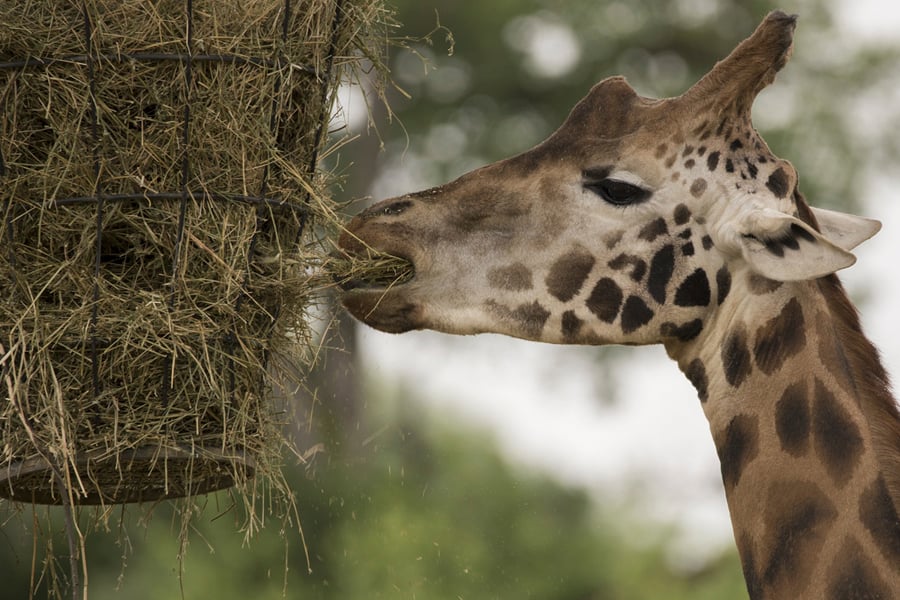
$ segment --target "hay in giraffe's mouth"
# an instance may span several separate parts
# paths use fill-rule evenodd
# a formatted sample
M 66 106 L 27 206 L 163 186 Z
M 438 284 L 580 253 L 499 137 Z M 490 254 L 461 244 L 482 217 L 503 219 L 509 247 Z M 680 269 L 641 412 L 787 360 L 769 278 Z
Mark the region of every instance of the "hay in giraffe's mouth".
M 413 263 L 406 258 L 385 254 L 376 254 L 370 251 L 364 256 L 357 256 L 344 253 L 334 257 L 330 269 L 338 286 L 345 291 L 358 290 L 385 290 L 408 283 L 415 278 L 415 269 Z

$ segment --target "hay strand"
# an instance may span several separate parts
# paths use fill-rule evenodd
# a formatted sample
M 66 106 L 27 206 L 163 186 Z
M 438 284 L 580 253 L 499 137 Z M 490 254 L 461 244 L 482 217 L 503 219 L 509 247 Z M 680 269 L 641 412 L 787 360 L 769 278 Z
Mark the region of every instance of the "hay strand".
M 88 588 L 78 505 L 102 505 L 95 519 L 109 518 L 108 504 L 191 496 L 233 486 L 250 535 L 274 507 L 291 523 L 298 519 L 280 469 L 285 453 L 301 456 L 282 435 L 288 412 L 268 398 L 279 359 L 307 366 L 315 354 L 311 319 L 322 290 L 348 278 L 397 278 L 403 270 L 397 261 L 334 259 L 327 241 L 342 220 L 326 191 L 332 180 L 318 165 L 329 152 L 328 124 L 338 83 L 359 78 L 363 70 L 387 71 L 381 62 L 392 22 L 381 2 L 358 0 L 49 0 L 0 5 L 0 207 L 0 419 L 0 498 L 63 505 L 69 532 L 69 586 L 75 598 Z M 61 596 L 57 562 L 52 558 L 31 568 Z M 182 507 L 182 545 L 196 506 L 188 499 Z

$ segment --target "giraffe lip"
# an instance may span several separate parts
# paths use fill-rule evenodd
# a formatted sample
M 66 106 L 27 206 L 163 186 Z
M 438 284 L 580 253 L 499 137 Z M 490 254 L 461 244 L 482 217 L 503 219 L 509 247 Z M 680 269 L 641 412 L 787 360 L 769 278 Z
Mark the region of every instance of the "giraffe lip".
M 343 254 L 338 254 L 338 260 L 349 260 L 349 267 L 345 273 L 335 274 L 334 279 L 338 286 L 345 292 L 360 291 L 383 292 L 409 283 L 415 279 L 416 271 L 414 263 L 407 257 L 395 255 L 382 255 L 375 257 L 366 256 L 362 257 Z

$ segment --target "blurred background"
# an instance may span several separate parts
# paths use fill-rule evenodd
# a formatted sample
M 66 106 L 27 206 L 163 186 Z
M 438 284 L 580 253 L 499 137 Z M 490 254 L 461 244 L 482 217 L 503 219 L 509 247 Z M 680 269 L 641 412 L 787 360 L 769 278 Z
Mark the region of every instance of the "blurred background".
M 425 332 L 391 336 L 355 326 L 330 299 L 321 307 L 322 359 L 314 373 L 301 373 L 307 390 L 286 390 L 297 410 L 295 436 L 305 460 L 287 459 L 300 522 L 285 528 L 277 518 L 249 540 L 239 533 L 226 499 L 213 499 L 197 520 L 187 547 L 179 546 L 170 507 L 159 506 L 148 523 L 136 523 L 123 539 L 118 531 L 91 533 L 88 542 L 91 599 L 150 598 L 493 599 L 746 599 L 713 444 L 693 389 L 659 348 L 555 347 L 493 336 L 458 338 Z M 891 373 L 900 375 L 900 283 L 893 267 L 900 254 L 900 13 L 877 0 L 789 0 L 784 2 L 720 0 L 489 0 L 396 0 L 396 34 L 412 49 L 392 49 L 394 88 L 389 91 L 390 114 L 363 82 L 348 84 L 333 124 L 335 137 L 351 132 L 355 139 L 328 158 L 343 180 L 335 189 L 350 214 L 379 199 L 441 184 L 475 167 L 528 149 L 551 133 L 594 82 L 621 73 L 643 96 L 679 95 L 754 29 L 769 9 L 780 8 L 800 15 L 793 60 L 755 104 L 755 124 L 776 154 L 792 161 L 801 175 L 801 188 L 812 204 L 869 215 L 884 221 L 883 233 L 857 250 L 858 265 L 842 274 Z M 0 598 L 26 598 L 32 563 L 32 530 L 27 517 L 6 522 L 0 544 L 4 583 Z M 41 519 L 33 528 L 55 528 Z

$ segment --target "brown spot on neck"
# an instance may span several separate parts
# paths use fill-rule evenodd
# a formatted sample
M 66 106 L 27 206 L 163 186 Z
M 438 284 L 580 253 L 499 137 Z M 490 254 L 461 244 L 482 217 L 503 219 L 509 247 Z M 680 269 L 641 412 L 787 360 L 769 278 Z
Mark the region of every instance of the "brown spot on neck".
M 819 279 L 815 284 L 825 299 L 829 316 L 827 320 L 819 320 L 820 335 L 830 337 L 838 347 L 843 364 L 824 363 L 838 377 L 846 377 L 856 391 L 856 395 L 872 436 L 873 446 L 878 464 L 885 477 L 886 487 L 895 507 L 900 508 L 900 412 L 891 393 L 887 374 L 874 347 L 862 332 L 857 311 L 848 298 L 837 276 L 831 275 Z M 802 219 L 815 222 L 802 198 L 799 204 Z
M 805 381 L 801 380 L 787 387 L 775 407 L 776 430 L 782 449 L 789 454 L 795 457 L 804 456 L 809 450 L 811 433 L 811 425 L 810 404 L 808 394 L 808 387 Z
M 727 335 L 720 351 L 725 377 L 728 383 L 735 388 L 740 387 L 752 371 L 751 357 L 747 342 L 746 332 L 741 326 Z
M 763 597 L 780 598 L 801 598 L 810 583 L 809 579 L 818 560 L 832 524 L 838 517 L 838 511 L 822 490 L 815 483 L 792 482 L 770 486 L 763 508 L 763 522 L 765 527 L 762 539 L 762 556 L 767 557 L 761 566 L 761 582 L 768 593 Z
M 863 439 L 858 426 L 852 419 L 846 407 L 842 406 L 829 388 L 816 377 L 814 389 L 813 416 L 812 420 L 816 452 L 824 464 L 830 476 L 840 488 L 848 483 L 860 461 L 864 448 Z
M 796 298 L 791 298 L 785 305 L 780 313 L 758 329 L 754 346 L 754 355 L 758 366 L 765 374 L 770 375 L 782 367 L 787 359 L 802 351 L 806 344 L 805 327 L 803 312 L 799 302 Z
M 727 492 L 734 490 L 741 478 L 746 467 L 755 459 L 759 452 L 759 425 L 757 416 L 746 414 L 742 414 L 734 417 L 723 432 L 715 440 L 720 463 L 722 477 Z
M 828 600 L 849 599 L 886 599 L 894 597 L 891 590 L 879 574 L 875 566 L 870 559 L 866 557 L 858 541 L 852 538 L 846 538 L 838 554 L 834 565 L 829 569 L 830 577 L 828 584 Z

